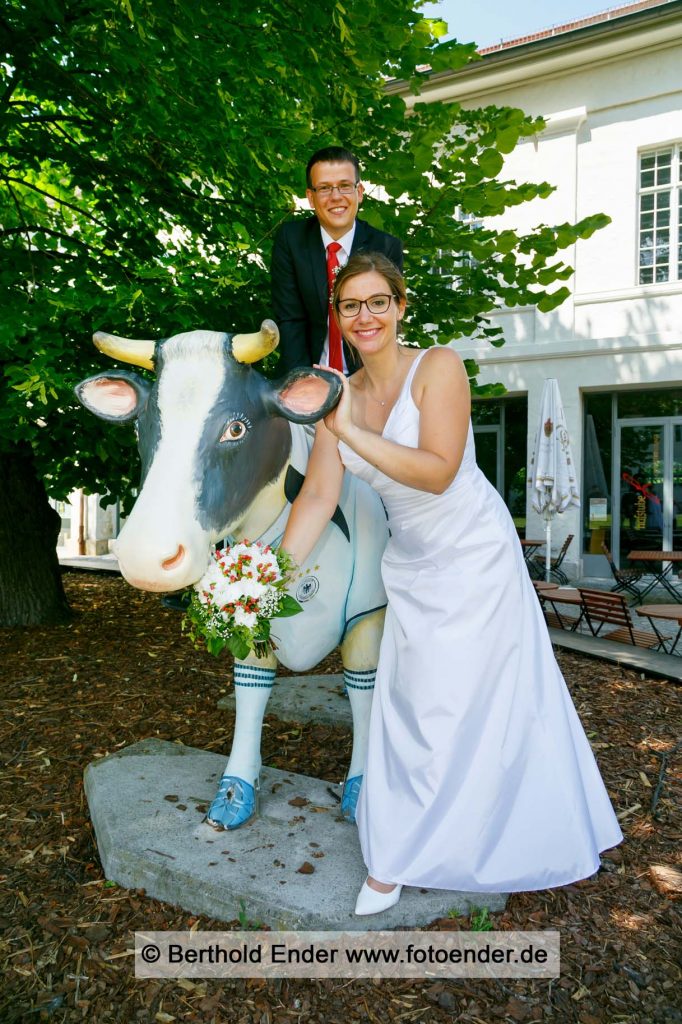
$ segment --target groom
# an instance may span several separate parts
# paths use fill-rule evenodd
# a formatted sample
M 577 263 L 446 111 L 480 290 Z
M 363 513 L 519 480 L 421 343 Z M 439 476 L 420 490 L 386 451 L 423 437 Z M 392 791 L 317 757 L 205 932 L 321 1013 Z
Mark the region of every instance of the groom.
M 372 227 L 356 217 L 364 194 L 358 159 L 351 151 L 334 145 L 318 150 L 309 160 L 306 168 L 307 198 L 316 216 L 284 223 L 275 237 L 271 266 L 272 312 L 280 332 L 278 372 L 283 375 L 294 367 L 318 363 L 353 373 L 359 366 L 352 352 L 341 338 L 339 329 L 330 313 L 329 295 L 335 271 L 346 264 L 351 254 L 361 251 L 381 252 L 392 260 L 402 272 L 403 261 L 402 243 L 396 237 Z

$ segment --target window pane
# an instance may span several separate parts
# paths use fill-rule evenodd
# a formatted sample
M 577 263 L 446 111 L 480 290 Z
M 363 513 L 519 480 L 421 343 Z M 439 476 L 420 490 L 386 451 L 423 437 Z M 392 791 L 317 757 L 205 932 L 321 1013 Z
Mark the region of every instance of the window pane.
M 677 167 L 682 182 L 682 156 L 678 146 L 668 149 L 640 155 L 639 236 L 639 284 L 647 284 L 682 279 L 682 193 L 682 189 L 672 191 L 673 168 Z M 679 218 L 680 232 L 675 241 L 680 241 L 680 248 L 676 245 L 671 255 L 671 226 L 675 224 L 671 217 L 671 210 L 674 219 Z
M 585 395 L 584 455 L 583 468 L 583 494 L 585 499 L 581 502 L 583 513 L 583 552 L 600 556 L 602 543 L 610 544 L 611 512 L 612 411 L 612 395 L 600 393 Z M 595 502 L 603 502 L 604 497 L 607 502 L 606 520 L 602 519 L 602 510 L 595 516 Z
M 527 439 L 527 397 L 500 399 L 476 399 L 472 404 L 472 417 L 476 430 L 476 451 L 481 467 L 491 481 L 502 490 L 504 498 L 518 530 L 523 536 L 525 529 Z M 500 441 L 503 446 L 503 480 L 497 480 L 497 445 Z M 482 425 L 499 425 L 499 431 L 480 431 Z
M 620 551 L 621 565 L 627 564 L 627 555 L 633 548 L 649 550 L 659 549 L 663 542 L 663 495 L 664 435 L 662 426 L 638 426 L 623 424 L 621 431 L 621 459 L 620 506 L 621 544 Z
M 499 424 L 501 406 L 499 400 L 482 399 L 473 401 L 471 413 L 472 421 L 475 425 Z
M 627 391 L 618 393 L 618 414 L 619 418 L 678 416 L 682 415 L 682 389 L 676 388 L 669 389 Z
M 527 482 L 526 478 L 527 442 L 527 423 L 528 417 L 526 396 L 505 400 L 505 440 L 504 457 L 505 491 L 504 498 L 518 530 L 525 532 L 525 521 Z
M 487 479 L 496 489 L 500 490 L 500 483 L 497 470 L 498 462 L 498 446 L 500 442 L 500 432 L 475 431 L 475 447 L 477 464 Z

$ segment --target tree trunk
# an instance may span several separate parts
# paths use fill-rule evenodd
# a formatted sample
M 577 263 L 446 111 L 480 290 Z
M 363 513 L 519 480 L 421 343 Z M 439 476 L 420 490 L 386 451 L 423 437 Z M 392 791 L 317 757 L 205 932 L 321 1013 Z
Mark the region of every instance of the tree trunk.
M 28 446 L 18 446 L 8 453 L 0 453 L 0 626 L 42 625 L 68 622 L 72 616 L 63 588 L 56 548 L 60 527 L 60 516 L 50 505 L 42 481 L 38 479 L 32 452 Z

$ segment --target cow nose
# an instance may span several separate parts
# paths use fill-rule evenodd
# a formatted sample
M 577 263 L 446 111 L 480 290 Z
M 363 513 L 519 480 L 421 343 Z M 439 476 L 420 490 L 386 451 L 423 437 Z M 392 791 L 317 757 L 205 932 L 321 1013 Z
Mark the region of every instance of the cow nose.
M 161 563 L 162 569 L 168 571 L 178 568 L 184 559 L 186 554 L 184 546 L 180 544 L 177 549 L 176 553 L 172 557 L 165 560 Z

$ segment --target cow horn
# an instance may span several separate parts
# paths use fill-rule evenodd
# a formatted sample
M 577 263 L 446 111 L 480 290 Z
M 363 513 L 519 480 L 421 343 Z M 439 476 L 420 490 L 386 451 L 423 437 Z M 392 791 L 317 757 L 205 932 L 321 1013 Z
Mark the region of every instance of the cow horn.
M 279 341 L 279 332 L 277 326 L 272 320 L 267 319 L 262 322 L 260 331 L 252 334 L 237 334 L 232 337 L 232 353 L 237 362 L 250 364 L 259 361 L 275 350 Z
M 154 364 L 155 341 L 128 339 L 109 334 L 105 332 L 98 331 L 93 336 L 93 342 L 99 351 L 115 359 L 137 366 L 153 370 Z

